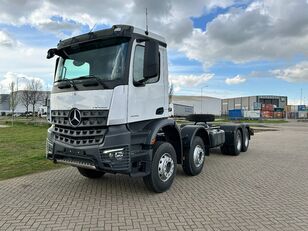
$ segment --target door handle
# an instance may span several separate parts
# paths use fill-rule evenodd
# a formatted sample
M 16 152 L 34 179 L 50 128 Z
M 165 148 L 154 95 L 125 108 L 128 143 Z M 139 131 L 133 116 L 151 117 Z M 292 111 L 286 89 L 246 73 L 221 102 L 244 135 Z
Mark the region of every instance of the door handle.
M 157 115 L 162 115 L 164 112 L 164 108 L 163 107 L 159 107 L 158 109 L 157 107 L 156 114 Z

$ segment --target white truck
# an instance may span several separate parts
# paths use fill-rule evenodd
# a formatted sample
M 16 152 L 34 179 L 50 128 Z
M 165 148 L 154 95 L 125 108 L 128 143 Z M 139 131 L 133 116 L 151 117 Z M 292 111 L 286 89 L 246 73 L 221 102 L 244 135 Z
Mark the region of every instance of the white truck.
M 146 187 L 155 192 L 163 192 L 169 189 L 173 182 L 178 164 L 182 165 L 184 172 L 191 176 L 198 175 L 202 169 L 210 148 L 220 147 L 223 153 L 233 155 L 247 151 L 250 138 L 253 132 L 248 125 L 242 124 L 237 125 L 211 126 L 206 122 L 214 121 L 214 116 L 193 114 L 187 118 L 193 122 L 189 125 L 178 126 L 175 120 L 168 118 L 168 76 L 167 45 L 164 39 L 159 35 L 130 26 L 124 25 L 116 25 L 112 28 L 88 33 L 60 41 L 57 47 L 49 50 L 46 58 L 57 56 L 53 87 L 51 94 L 49 119 L 51 126 L 48 130 L 46 149 L 46 157 L 56 163 L 63 163 L 76 167 L 83 176 L 90 178 L 100 178 L 106 173 L 118 173 L 127 174 L 133 177 L 142 176 Z

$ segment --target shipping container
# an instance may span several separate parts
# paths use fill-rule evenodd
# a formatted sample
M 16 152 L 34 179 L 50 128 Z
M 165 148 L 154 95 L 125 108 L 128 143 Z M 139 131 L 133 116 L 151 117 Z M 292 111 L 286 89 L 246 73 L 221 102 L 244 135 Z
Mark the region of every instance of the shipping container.
M 298 112 L 289 112 L 288 115 L 288 119 L 298 119 Z
M 299 111 L 298 114 L 298 118 L 301 119 L 306 119 L 307 117 L 307 112 L 305 111 Z
M 275 110 L 273 111 L 278 112 L 283 112 L 284 110 L 284 108 L 277 108 L 279 107 L 273 109 Z
M 229 110 L 229 119 L 239 119 L 243 118 L 243 111 L 240 109 L 232 109 L 234 110 Z
M 306 105 L 298 105 L 298 111 L 306 111 Z
M 291 105 L 287 105 L 286 107 L 285 105 L 284 111 L 289 112 L 291 112 Z
M 298 106 L 296 105 L 291 105 L 291 110 L 289 111 L 294 112 L 298 112 Z
M 254 111 L 244 111 L 244 118 L 253 119 L 259 119 L 261 115 L 261 113 L 259 109 L 258 111 L 256 110 Z
M 268 119 L 273 118 L 273 113 L 275 112 L 271 111 L 261 111 L 261 117 L 264 118 Z
M 185 117 L 189 115 L 189 114 L 193 114 L 194 112 L 194 108 L 193 106 L 178 104 L 173 103 L 169 106 L 171 107 L 171 111 L 170 116 L 175 117 Z
M 284 118 L 284 113 L 282 112 L 274 112 L 273 117 L 276 119 L 280 119 Z
M 262 104 L 262 111 L 272 111 L 273 113 L 274 109 L 274 105 L 272 104 Z

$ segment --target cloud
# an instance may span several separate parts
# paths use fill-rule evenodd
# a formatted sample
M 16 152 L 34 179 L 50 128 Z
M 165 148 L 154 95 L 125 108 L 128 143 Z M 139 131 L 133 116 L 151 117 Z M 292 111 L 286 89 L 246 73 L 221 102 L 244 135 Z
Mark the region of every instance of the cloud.
M 287 60 L 298 55 L 305 58 L 308 56 L 308 2 L 304 0 L 291 1 L 285 0 L 277 1 L 269 0 L 243 1 L 231 0 L 194 0 L 193 2 L 185 0 L 130 0 L 123 2 L 122 0 L 104 1 L 99 0 L 81 1 L 75 4 L 68 0 L 55 1 L 49 0 L 35 0 L 31 1 L 23 0 L 12 0 L 8 1 L 0 1 L 0 24 L 18 26 L 27 25 L 44 32 L 52 33 L 61 38 L 77 34 L 88 27 L 92 28 L 96 23 L 101 27 L 116 24 L 131 24 L 145 29 L 145 8 L 148 8 L 148 18 L 150 30 L 165 36 L 168 43 L 168 48 L 173 48 L 191 59 L 197 60 L 207 68 L 220 61 L 230 61 L 234 63 L 245 63 L 262 60 Z M 22 43 L 4 31 L 0 31 L 0 78 L 8 72 L 17 73 L 43 78 L 45 82 L 51 82 L 54 68 L 54 60 L 45 60 L 46 48 L 30 47 Z M 171 72 L 185 73 L 180 80 L 176 75 L 171 75 L 178 89 L 182 89 L 186 86 L 199 86 L 201 75 L 192 75 L 194 67 L 185 67 L 186 71 L 178 65 L 171 68 Z M 225 13 L 220 14 L 209 23 L 203 25 L 202 29 L 193 28 L 192 17 L 196 18 L 215 12 L 217 7 L 225 8 L 239 2 L 245 4 L 249 3 L 247 7 L 230 7 Z M 305 77 L 286 77 L 287 69 L 276 70 L 276 75 L 285 80 L 299 81 Z M 200 70 L 194 72 L 200 73 Z
M 1 46 L 8 47 L 14 47 L 16 44 L 15 38 L 14 40 L 9 34 L 4 31 L 1 31 L 0 29 L 0 48 Z
M 9 86 L 10 83 L 15 82 L 16 86 L 17 89 L 18 87 L 18 90 L 22 90 L 26 88 L 27 84 L 28 83 L 33 79 L 38 80 L 44 87 L 44 82 L 41 78 L 30 76 L 24 75 L 26 74 L 12 72 L 8 72 L 2 77 L 4 77 L 0 82 L 0 87 L 1 91 L 0 94 L 7 93 L 11 92 L 10 91 Z
M 177 86 L 174 88 L 174 93 L 177 93 L 181 91 L 181 87 Z
M 204 12 L 216 7 L 226 7 L 233 4 L 234 0 L 195 0 L 193 4 L 183 0 L 159 0 L 155 1 L 147 0 L 129 0 L 124 2 L 120 0 L 107 1 L 93 0 L 89 3 L 88 1 L 81 1 L 75 4 L 68 0 L 57 1 L 47 0 L 38 1 L 14 0 L 0 2 L 0 7 L 2 10 L 0 17 L 0 23 L 15 25 L 30 25 L 42 31 L 49 31 L 58 35 L 62 35 L 64 30 L 68 30 L 70 35 L 78 32 L 82 26 L 88 26 L 91 28 L 96 24 L 106 25 L 121 24 L 131 24 L 145 29 L 145 9 L 148 8 L 149 17 L 148 18 L 150 29 L 163 35 L 168 39 L 168 43 L 175 46 L 193 32 L 193 26 L 190 17 L 195 16 L 201 16 Z
M 207 74 L 195 75 L 170 75 L 169 78 L 170 82 L 175 85 L 175 88 L 180 89 L 178 88 L 185 87 L 194 87 L 205 83 L 211 79 L 213 78 L 214 74 L 210 73 L 205 73 Z
M 284 69 L 280 69 L 272 70 L 271 73 L 278 78 L 290 82 L 308 82 L 308 61 L 304 61 L 297 64 Z
M 246 82 L 246 78 L 244 78 L 242 77 L 238 75 L 232 78 L 227 78 L 225 79 L 225 83 L 229 85 L 235 85 L 240 84 Z
M 247 8 L 232 8 L 226 13 L 218 16 L 207 24 L 205 31 L 198 29 L 194 29 L 191 35 L 184 39 L 184 43 L 180 50 L 186 53 L 189 58 L 198 60 L 203 63 L 205 67 L 209 67 L 220 61 L 230 61 L 234 63 L 245 63 L 253 61 L 265 60 L 288 59 L 300 54 L 308 57 L 308 4 L 306 0 L 290 1 L 285 0 L 281 1 L 275 1 L 265 0 L 251 3 Z
M 0 44 L 0 78 L 3 91 L 6 91 L 7 85 L 12 80 L 16 81 L 16 77 L 20 77 L 23 76 L 33 78 L 31 77 L 36 77 L 42 79 L 45 83 L 53 81 L 53 74 L 55 59 L 46 60 L 46 53 L 47 49 L 43 48 L 36 48 L 30 47 L 24 44 L 17 40 L 12 41 L 14 42 L 7 43 L 11 45 L 1 46 Z
M 0 23 L 14 25 L 30 25 L 42 31 L 47 31 L 55 34 L 59 37 L 66 37 L 80 33 L 83 26 L 92 28 L 94 24 L 105 25 L 109 26 L 113 24 L 131 24 L 145 29 L 145 8 L 148 8 L 149 15 L 148 19 L 150 29 L 166 37 L 169 45 L 186 53 L 189 58 L 198 60 L 207 67 L 213 65 L 220 60 L 227 60 L 236 63 L 245 63 L 257 60 L 271 60 L 281 58 L 289 58 L 299 54 L 308 55 L 308 13 L 308 4 L 306 0 L 288 1 L 257 0 L 251 3 L 246 7 L 238 8 L 232 7 L 225 13 L 219 15 L 206 25 L 204 24 L 205 31 L 193 28 L 191 17 L 199 17 L 218 7 L 225 8 L 241 2 L 247 5 L 247 1 L 225 0 L 196 0 L 192 3 L 185 0 L 129 0 L 124 2 L 120 0 L 108 1 L 92 0 L 90 4 L 86 1 L 82 1 L 75 4 L 68 0 L 57 1 L 47 0 L 38 1 L 13 0 L 9 1 L 0 1 L 0 7 L 2 11 L 0 18 Z

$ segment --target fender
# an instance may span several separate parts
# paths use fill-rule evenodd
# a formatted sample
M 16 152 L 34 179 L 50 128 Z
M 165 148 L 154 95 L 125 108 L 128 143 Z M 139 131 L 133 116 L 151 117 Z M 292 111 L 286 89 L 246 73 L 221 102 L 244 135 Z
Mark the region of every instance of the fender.
M 146 128 L 144 129 L 149 131 L 149 133 L 146 140 L 146 144 L 151 145 L 155 144 L 157 134 L 162 130 L 164 133 L 167 141 L 171 143 L 175 149 L 177 156 L 177 160 L 178 164 L 182 164 L 183 157 L 182 142 L 180 129 L 178 127 L 175 121 L 171 119 L 159 119 L 161 120 L 156 120 L 152 122 L 145 127 Z
M 225 144 L 229 145 L 233 145 L 236 138 L 236 133 L 235 133 L 238 128 L 242 133 L 242 135 L 244 130 L 246 127 L 249 131 L 249 140 L 251 135 L 252 136 L 254 134 L 252 129 L 246 124 L 240 124 L 238 125 L 221 125 L 220 128 L 225 131 Z
M 208 132 L 205 128 L 204 126 L 196 125 L 187 125 L 181 129 L 181 133 L 183 145 L 183 150 L 185 153 L 189 151 L 189 150 L 192 145 L 193 140 L 195 136 L 200 136 L 203 141 L 206 147 L 210 147 L 211 146 Z M 206 155 L 209 155 L 209 153 L 207 150 Z M 208 148 L 205 149 L 208 150 Z

